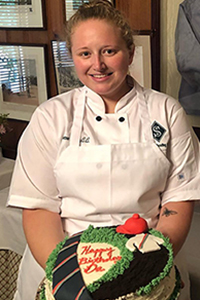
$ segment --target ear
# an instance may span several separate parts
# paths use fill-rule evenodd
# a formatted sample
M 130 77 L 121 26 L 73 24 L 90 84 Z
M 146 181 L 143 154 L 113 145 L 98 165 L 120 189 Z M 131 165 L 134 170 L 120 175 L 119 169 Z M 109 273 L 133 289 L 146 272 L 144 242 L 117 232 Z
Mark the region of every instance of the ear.
M 135 50 L 135 46 L 132 46 L 130 50 L 129 51 L 129 64 L 130 66 L 133 60 Z

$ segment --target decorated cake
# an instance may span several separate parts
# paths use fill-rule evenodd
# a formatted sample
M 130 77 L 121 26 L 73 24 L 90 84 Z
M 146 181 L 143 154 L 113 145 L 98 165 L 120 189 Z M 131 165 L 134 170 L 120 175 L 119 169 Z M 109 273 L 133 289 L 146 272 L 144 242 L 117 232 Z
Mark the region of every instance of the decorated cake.
M 46 276 L 41 294 L 41 300 L 93 300 L 127 299 L 148 300 L 173 300 L 178 299 L 180 288 L 180 278 L 179 273 L 173 263 L 173 255 L 172 246 L 169 242 L 168 238 L 164 237 L 160 232 L 152 229 L 148 229 L 146 221 L 137 214 L 135 214 L 121 226 L 95 228 L 90 225 L 88 229 L 67 239 L 60 243 L 50 256 L 47 263 L 46 272 Z

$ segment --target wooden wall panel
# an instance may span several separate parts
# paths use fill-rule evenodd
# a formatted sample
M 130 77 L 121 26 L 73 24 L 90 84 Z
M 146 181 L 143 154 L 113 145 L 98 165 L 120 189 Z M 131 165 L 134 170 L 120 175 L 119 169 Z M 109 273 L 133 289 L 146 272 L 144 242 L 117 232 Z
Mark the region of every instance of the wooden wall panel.
M 133 29 L 133 30 L 140 31 L 146 31 L 151 30 L 151 0 L 116 0 L 115 2 L 118 9 L 123 12 L 129 21 L 130 24 Z
M 0 33 L 0 43 L 4 43 L 19 44 L 19 43 L 24 44 L 33 44 L 31 43 L 38 44 L 44 44 L 48 42 L 48 36 L 46 31 L 42 30 L 23 30 L 25 31 L 19 30 L 2 30 L 1 28 Z
M 155 90 L 160 90 L 160 0 L 115 0 L 116 7 L 124 13 L 130 24 L 133 30 L 137 34 L 142 34 L 149 35 L 151 39 L 151 51 L 152 73 L 152 88 L 157 89 Z

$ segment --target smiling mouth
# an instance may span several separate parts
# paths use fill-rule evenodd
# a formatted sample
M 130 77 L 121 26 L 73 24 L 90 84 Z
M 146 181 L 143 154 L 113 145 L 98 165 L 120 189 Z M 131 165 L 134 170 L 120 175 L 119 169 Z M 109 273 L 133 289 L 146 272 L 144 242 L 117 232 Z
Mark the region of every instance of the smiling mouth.
M 97 78 L 104 78 L 109 76 L 113 74 L 112 71 L 111 73 L 105 74 L 91 74 L 92 77 Z

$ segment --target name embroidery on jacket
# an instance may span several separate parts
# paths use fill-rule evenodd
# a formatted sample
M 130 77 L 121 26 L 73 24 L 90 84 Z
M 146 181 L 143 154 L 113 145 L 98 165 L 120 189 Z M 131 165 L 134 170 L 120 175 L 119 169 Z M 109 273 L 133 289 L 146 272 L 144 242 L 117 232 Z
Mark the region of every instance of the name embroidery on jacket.
M 90 143 L 90 137 L 84 137 L 80 139 L 80 142 L 83 143 Z

